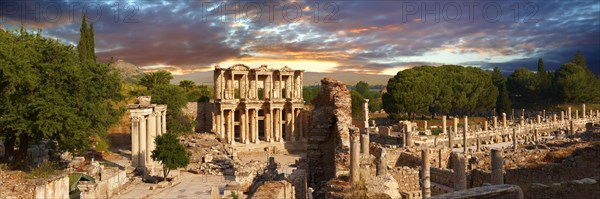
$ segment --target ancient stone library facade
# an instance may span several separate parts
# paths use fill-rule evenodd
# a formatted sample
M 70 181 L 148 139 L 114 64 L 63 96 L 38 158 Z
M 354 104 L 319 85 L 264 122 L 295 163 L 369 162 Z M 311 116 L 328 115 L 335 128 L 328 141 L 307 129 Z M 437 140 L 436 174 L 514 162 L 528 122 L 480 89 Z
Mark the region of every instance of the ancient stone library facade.
M 242 143 L 258 143 L 262 140 L 269 142 L 297 141 L 304 136 L 301 116 L 304 102 L 302 90 L 303 70 L 293 70 L 287 66 L 279 69 L 271 69 L 264 65 L 253 69 L 241 64 L 227 68 L 215 67 L 214 74 L 214 101 L 212 122 L 214 131 L 229 144 Z

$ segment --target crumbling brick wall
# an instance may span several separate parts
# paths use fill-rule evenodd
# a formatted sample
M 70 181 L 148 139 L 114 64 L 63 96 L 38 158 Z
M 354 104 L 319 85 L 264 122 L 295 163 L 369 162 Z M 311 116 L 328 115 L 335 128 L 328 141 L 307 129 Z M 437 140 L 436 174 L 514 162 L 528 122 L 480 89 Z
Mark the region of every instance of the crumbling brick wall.
M 396 167 L 396 168 L 390 171 L 390 172 L 394 178 L 395 178 L 398 183 L 400 192 L 409 192 L 418 191 L 420 190 L 419 175 L 419 170 L 417 169 L 412 168 L 408 167 Z
M 317 97 L 312 102 L 314 109 L 311 114 L 308 134 L 309 138 L 307 153 L 309 163 L 311 182 L 316 183 L 326 181 L 348 172 L 349 168 L 349 148 L 350 144 L 349 137 L 350 128 L 356 128 L 352 126 L 351 107 L 351 100 L 350 93 L 344 83 L 331 78 L 324 78 L 321 82 L 321 87 Z
M 447 169 L 442 169 L 434 167 L 431 167 L 430 170 L 430 176 L 431 182 L 432 182 L 450 187 L 453 187 L 453 170 Z
M 196 122 L 194 129 L 195 132 L 211 132 L 213 125 L 212 117 L 213 109 L 213 104 L 206 102 L 188 102 L 186 106 L 181 109 L 183 114 Z

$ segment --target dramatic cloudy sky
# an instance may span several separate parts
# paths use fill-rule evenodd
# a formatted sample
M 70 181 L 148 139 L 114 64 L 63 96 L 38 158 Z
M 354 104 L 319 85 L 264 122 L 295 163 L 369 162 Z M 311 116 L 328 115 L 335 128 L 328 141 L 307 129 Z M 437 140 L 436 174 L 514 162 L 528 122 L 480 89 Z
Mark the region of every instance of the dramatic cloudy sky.
M 418 65 L 458 64 L 476 66 L 488 69 L 497 66 L 508 73 L 519 67 L 526 67 L 535 71 L 537 59 L 542 56 L 548 69 L 553 70 L 571 59 L 577 50 L 581 50 L 587 58 L 588 64 L 596 73 L 600 73 L 600 1 L 590 0 L 576 1 L 424 1 L 387 0 L 375 1 L 173 1 L 152 0 L 142 1 L 4 1 L 0 2 L 0 25 L 4 28 L 15 28 L 22 23 L 31 28 L 42 28 L 45 36 L 60 39 L 69 44 L 77 44 L 82 12 L 87 10 L 89 19 L 94 21 L 96 48 L 100 60 L 122 59 L 147 69 L 164 69 L 180 74 L 210 70 L 215 65 L 228 66 L 241 62 L 254 67 L 264 64 L 275 67 L 289 66 L 293 68 L 319 72 L 355 71 L 376 74 L 394 74 L 399 70 Z

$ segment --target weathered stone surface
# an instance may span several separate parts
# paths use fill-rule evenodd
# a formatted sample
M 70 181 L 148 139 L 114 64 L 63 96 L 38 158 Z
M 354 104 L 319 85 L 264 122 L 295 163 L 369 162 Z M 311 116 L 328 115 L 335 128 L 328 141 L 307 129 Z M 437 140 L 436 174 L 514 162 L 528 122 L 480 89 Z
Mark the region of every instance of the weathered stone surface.
M 475 198 L 498 199 L 523 199 L 523 194 L 520 186 L 503 184 L 504 185 L 497 185 L 478 187 L 464 190 L 446 194 L 438 195 L 430 198 L 433 199 L 442 199 L 449 198 L 458 199 Z

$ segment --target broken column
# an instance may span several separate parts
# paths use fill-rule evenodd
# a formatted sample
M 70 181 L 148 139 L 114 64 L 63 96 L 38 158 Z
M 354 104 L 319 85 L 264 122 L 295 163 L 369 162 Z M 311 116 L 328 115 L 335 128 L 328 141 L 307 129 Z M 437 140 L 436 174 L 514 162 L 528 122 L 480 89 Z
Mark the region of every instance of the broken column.
M 369 110 L 368 105 L 369 99 L 365 99 L 364 103 L 363 104 L 363 122 L 364 126 L 363 133 L 364 133 L 368 134 L 369 128 Z
M 491 165 L 492 169 L 491 176 L 491 184 L 502 184 L 504 183 L 503 174 L 503 158 L 501 152 L 497 149 L 492 149 L 491 152 Z
M 570 125 L 569 128 L 570 126 L 569 131 L 570 135 L 574 135 L 575 133 L 575 128 L 573 120 L 570 121 Z
M 376 163 L 376 175 L 378 176 L 382 176 L 386 174 L 387 172 L 387 164 L 386 151 L 384 147 L 380 147 L 378 157 Z
M 360 180 L 360 164 L 359 166 L 360 160 L 360 154 L 359 137 L 359 133 L 357 132 L 352 132 L 351 130 L 350 135 L 350 180 L 352 184 L 357 184 Z
M 368 130 L 366 134 L 361 134 L 361 154 L 363 154 L 367 156 L 368 158 L 369 154 L 369 143 L 370 145 L 369 138 Z
M 465 163 L 465 159 L 464 155 L 459 153 L 454 152 L 452 153 L 453 159 L 453 165 L 452 170 L 453 168 L 453 174 L 454 190 L 457 191 L 463 190 L 467 188 L 466 172 Z
M 506 129 L 507 125 L 506 113 L 502 113 L 502 123 L 504 129 L 505 127 Z
M 565 118 L 564 111 L 561 111 L 561 118 L 560 116 L 561 122 L 565 120 Z
M 567 118 L 569 121 L 573 119 L 572 118 L 571 107 L 568 107 L 567 114 Z
M 428 125 L 427 121 L 424 121 L 424 130 L 426 131 L 428 129 Z
M 494 116 L 493 119 L 493 126 L 495 130 L 496 128 L 497 130 L 498 126 L 497 116 Z
M 582 104 L 582 118 L 586 118 L 586 105 L 584 104 Z
M 516 128 L 513 128 L 512 141 L 513 139 L 513 150 L 515 150 L 516 152 L 517 148 L 517 143 L 518 145 L 516 134 L 516 130 L 517 132 Z
M 488 123 L 487 118 L 484 122 L 484 125 L 483 130 L 486 131 L 488 130 Z
M 408 128 L 405 132 L 404 137 L 405 135 L 405 145 L 406 147 L 410 147 L 414 145 L 412 138 L 412 132 Z
M 576 120 L 579 119 L 579 110 L 575 110 L 575 118 Z
M 429 154 L 429 150 L 426 148 L 422 150 L 422 174 L 421 178 L 422 182 L 422 198 L 427 198 L 431 196 L 430 183 L 430 169 Z
M 463 131 L 463 153 L 466 153 L 467 151 L 467 132 L 468 126 L 466 122 L 467 122 L 467 120 L 465 116 L 465 125 Z

